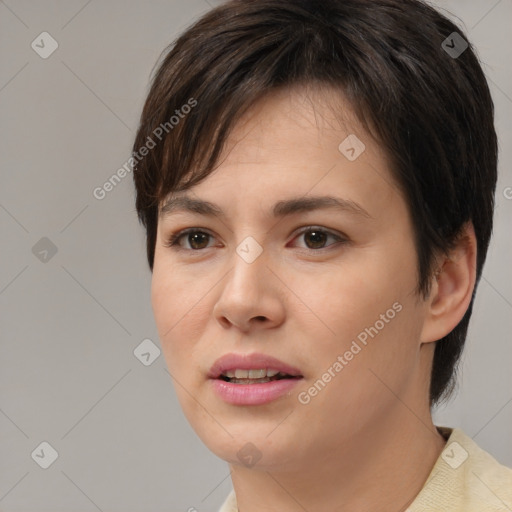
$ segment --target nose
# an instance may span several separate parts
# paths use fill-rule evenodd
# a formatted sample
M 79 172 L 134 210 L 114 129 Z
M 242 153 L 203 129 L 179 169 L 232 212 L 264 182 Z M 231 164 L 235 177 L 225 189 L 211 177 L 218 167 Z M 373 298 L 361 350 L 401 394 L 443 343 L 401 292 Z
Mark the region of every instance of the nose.
M 213 309 L 214 316 L 223 328 L 236 328 L 245 333 L 251 330 L 277 327 L 284 321 L 285 311 L 285 286 L 273 269 L 265 251 L 258 250 L 251 244 L 247 245 L 242 243 L 233 254 L 231 269 L 223 279 L 220 294 Z

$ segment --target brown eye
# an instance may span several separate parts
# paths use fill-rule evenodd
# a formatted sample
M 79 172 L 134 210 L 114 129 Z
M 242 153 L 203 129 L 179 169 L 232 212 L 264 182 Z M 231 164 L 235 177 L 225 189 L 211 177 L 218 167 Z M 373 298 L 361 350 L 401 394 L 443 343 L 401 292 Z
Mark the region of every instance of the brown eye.
M 178 250 L 191 250 L 198 251 L 204 249 L 208 247 L 207 243 L 209 237 L 213 237 L 209 233 L 195 229 L 190 229 L 173 234 L 169 239 L 165 245 L 168 247 L 173 247 Z M 180 243 L 181 239 L 185 239 L 189 244 L 191 248 L 185 247 Z
M 189 241 L 190 245 L 193 249 L 203 249 L 207 247 L 207 240 L 210 235 L 206 233 L 202 232 L 194 232 L 186 234 L 188 235 L 187 240 Z M 204 245 L 205 243 L 206 241 L 206 245 Z
M 317 249 L 322 248 L 326 241 L 327 237 L 327 233 L 317 230 L 310 230 L 304 233 L 306 241 L 310 240 L 310 244 L 307 244 L 309 248 L 313 249 Z
M 325 230 L 321 228 L 313 227 L 308 227 L 300 232 L 296 239 L 304 238 L 306 244 L 305 248 L 314 251 L 318 251 L 328 247 L 336 244 L 330 244 L 326 247 L 325 245 L 329 237 L 340 243 L 345 243 L 348 241 L 346 239 L 338 235 Z
M 172 234 L 164 245 L 180 251 L 198 252 L 208 248 L 208 240 L 214 237 L 209 232 L 192 228 Z M 347 239 L 339 235 L 318 227 L 310 226 L 300 232 L 296 239 L 304 237 L 306 250 L 317 252 L 327 248 L 332 245 L 347 243 Z M 327 240 L 331 237 L 335 242 L 326 246 Z M 188 247 L 180 242 L 183 238 L 187 241 Z

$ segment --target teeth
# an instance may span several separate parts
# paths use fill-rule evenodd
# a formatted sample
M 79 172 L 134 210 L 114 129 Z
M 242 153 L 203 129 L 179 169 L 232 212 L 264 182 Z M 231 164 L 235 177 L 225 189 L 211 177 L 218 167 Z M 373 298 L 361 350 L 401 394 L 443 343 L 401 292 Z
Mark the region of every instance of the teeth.
M 232 370 L 223 372 L 223 376 L 224 375 L 229 378 L 246 379 L 261 379 L 267 377 L 273 377 L 281 372 L 275 370 L 269 369 L 252 369 L 248 370 L 240 369 L 235 369 L 233 372 Z
M 266 383 L 271 381 L 272 380 L 268 378 L 260 379 L 237 379 L 235 378 L 230 380 L 230 383 L 235 384 L 261 384 Z

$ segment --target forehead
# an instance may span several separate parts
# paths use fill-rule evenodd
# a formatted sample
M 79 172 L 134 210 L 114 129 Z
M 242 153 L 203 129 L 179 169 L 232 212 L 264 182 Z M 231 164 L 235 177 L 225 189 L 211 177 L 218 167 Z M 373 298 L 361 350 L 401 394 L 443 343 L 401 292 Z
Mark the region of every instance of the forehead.
M 355 114 L 351 105 L 342 94 L 329 87 L 295 86 L 291 88 L 282 88 L 271 91 L 261 98 L 250 107 L 232 128 L 222 155 L 230 162 L 235 158 L 243 161 L 243 154 L 252 149 L 250 157 L 255 157 L 257 153 L 264 154 L 266 150 L 273 153 L 293 145 L 298 153 L 318 144 L 327 134 L 335 132 L 337 138 L 357 133 L 364 139 L 369 138 Z
M 372 218 L 370 208 L 364 206 L 368 195 L 384 196 L 391 193 L 383 189 L 396 188 L 387 166 L 386 155 L 375 141 L 363 129 L 345 98 L 329 89 L 316 90 L 297 88 L 276 90 L 257 101 L 233 127 L 214 171 L 193 188 L 191 192 L 201 191 L 202 201 L 184 192 L 170 194 L 161 204 L 160 216 L 165 217 L 179 211 L 184 211 L 223 218 L 224 213 L 215 200 L 205 201 L 203 192 L 216 190 L 226 198 L 221 190 L 229 190 L 231 203 L 233 191 L 239 196 L 260 198 L 245 205 L 266 203 L 273 217 L 322 208 L 331 208 Z M 356 159 L 349 160 L 344 152 L 358 140 Z M 353 195 L 355 189 L 359 189 L 359 198 Z M 206 194 L 210 199 L 218 194 Z M 270 203 L 265 198 L 274 198 Z

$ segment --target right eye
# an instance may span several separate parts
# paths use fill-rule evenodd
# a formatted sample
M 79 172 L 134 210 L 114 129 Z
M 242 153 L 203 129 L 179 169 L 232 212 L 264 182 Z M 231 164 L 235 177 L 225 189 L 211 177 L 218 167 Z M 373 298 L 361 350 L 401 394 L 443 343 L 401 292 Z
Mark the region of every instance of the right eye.
M 209 237 L 214 236 L 209 233 L 198 228 L 187 228 L 187 229 L 176 232 L 170 235 L 170 236 L 165 243 L 165 246 L 172 248 L 176 250 L 188 250 L 197 251 L 202 250 L 209 247 L 196 247 L 186 248 L 182 247 L 180 242 L 182 238 L 186 237 L 185 239 L 192 245 L 203 245 L 205 240 Z

